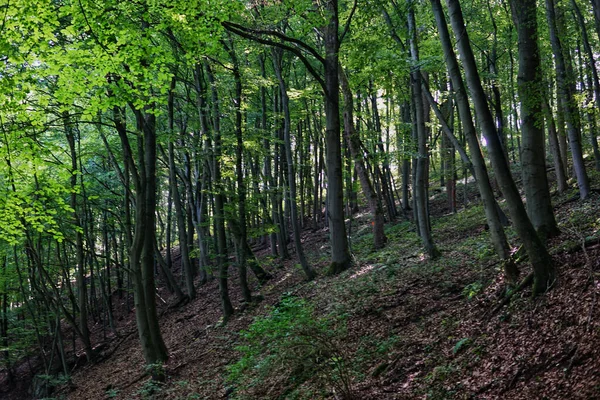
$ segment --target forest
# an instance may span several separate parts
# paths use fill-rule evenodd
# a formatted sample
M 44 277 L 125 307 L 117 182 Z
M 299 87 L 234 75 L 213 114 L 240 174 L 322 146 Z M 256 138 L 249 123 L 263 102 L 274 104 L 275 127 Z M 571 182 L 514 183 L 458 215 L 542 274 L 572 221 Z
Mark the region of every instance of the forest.
M 0 0 L 0 398 L 5 399 L 555 399 L 600 398 L 600 310 L 600 74 L 600 0 L 129 0 Z

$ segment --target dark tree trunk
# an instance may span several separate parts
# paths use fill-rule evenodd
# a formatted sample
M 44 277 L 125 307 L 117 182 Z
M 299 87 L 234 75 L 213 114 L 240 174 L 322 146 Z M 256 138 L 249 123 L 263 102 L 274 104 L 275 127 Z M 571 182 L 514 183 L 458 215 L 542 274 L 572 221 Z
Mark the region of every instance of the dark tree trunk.
M 233 68 L 233 73 L 235 86 L 233 106 L 235 113 L 235 122 L 234 126 L 236 141 L 235 153 L 236 155 L 236 186 L 238 215 L 229 218 L 237 219 L 237 229 L 234 233 L 234 237 L 236 242 L 239 280 L 244 301 L 248 303 L 252 302 L 252 295 L 247 280 L 247 257 L 246 252 L 247 232 L 246 191 L 246 187 L 243 164 L 243 152 L 244 148 L 243 141 L 242 123 L 243 119 L 242 112 L 242 86 L 241 75 L 233 41 L 230 37 L 228 43 L 224 43 L 230 56 Z
M 360 138 L 354 128 L 353 105 L 353 97 L 346 75 L 340 66 L 339 75 L 344 101 L 344 135 L 355 164 L 355 169 L 359 178 L 362 190 L 367 200 L 370 211 L 373 216 L 372 226 L 373 230 L 374 248 L 378 249 L 384 247 L 385 243 L 387 239 L 384 232 L 384 218 L 383 211 L 379 202 L 377 194 L 374 189 L 363 160 L 360 150 L 362 146 Z
M 328 185 L 327 196 L 327 214 L 331 235 L 331 263 L 328 273 L 333 274 L 339 273 L 350 267 L 351 263 L 344 217 L 343 182 L 340 134 L 339 84 L 338 71 L 339 67 L 338 54 L 340 44 L 338 28 L 339 23 L 338 14 L 338 0 L 330 0 L 325 3 L 330 19 L 324 33 L 325 55 L 325 97 L 326 131 L 325 137 L 327 157 L 326 156 Z
M 419 57 L 417 43 L 417 36 L 415 18 L 414 3 L 410 0 L 408 2 L 409 7 L 408 16 L 409 38 L 412 63 L 411 70 L 412 97 L 415 108 L 418 151 L 418 156 L 416 164 L 415 183 L 414 189 L 415 193 L 415 202 L 418 219 L 418 228 L 425 250 L 429 256 L 434 259 L 440 256 L 440 252 L 435 246 L 431 235 L 428 210 L 427 184 L 428 186 L 427 173 L 428 164 L 427 137 L 425 126 L 422 87 L 422 79 L 419 64 Z
M 174 100 L 175 80 L 173 77 L 169 94 L 168 105 L 168 126 L 171 137 L 168 146 L 169 178 L 169 183 L 175 207 L 175 213 L 178 232 L 181 261 L 187 294 L 191 300 L 196 297 L 196 289 L 194 285 L 194 277 L 192 265 L 189 252 L 187 231 L 186 230 L 186 218 L 178 185 L 178 179 L 175 161 L 175 153 L 173 141 L 174 139 Z M 172 251 L 168 247 L 167 252 Z
M 289 99 L 285 82 L 283 78 L 281 65 L 282 59 L 282 49 L 273 49 L 273 63 L 274 69 L 279 85 L 279 89 L 284 120 L 284 129 L 283 127 L 285 153 L 287 162 L 288 185 L 289 193 L 290 215 L 296 253 L 301 266 L 308 280 L 312 280 L 316 277 L 316 273 L 306 259 L 301 241 L 301 234 L 298 219 L 296 187 L 296 179 L 292 154 L 291 143 L 291 120 L 289 106 Z
M 558 228 L 553 211 L 546 172 L 545 155 L 545 141 L 543 127 L 542 111 L 543 97 L 545 93 L 541 71 L 540 54 L 537 42 L 538 38 L 535 0 L 511 0 L 511 5 L 513 20 L 517 28 L 518 36 L 519 67 L 518 78 L 518 88 L 521 110 L 523 184 L 527 201 L 527 211 L 532 223 L 542 238 L 552 237 L 558 234 Z
M 490 157 L 496 173 L 496 177 L 504 195 L 514 224 L 518 234 L 522 241 L 534 269 L 534 294 L 542 293 L 550 288 L 554 283 L 556 275 L 551 257 L 538 236 L 527 214 L 519 193 L 512 176 L 500 142 L 481 82 L 465 26 L 461 8 L 458 0 L 447 0 L 451 23 L 455 36 L 460 39 L 457 43 L 461 58 L 479 122 L 488 145 Z
M 581 137 L 579 115 L 577 108 L 576 110 L 574 95 L 568 80 L 568 73 L 562 44 L 558 32 L 556 20 L 555 4 L 553 0 L 546 0 L 546 12 L 550 35 L 550 40 L 554 57 L 558 92 L 557 95 L 565 121 L 570 145 L 574 171 L 577 178 L 580 196 L 583 199 L 587 198 L 590 192 L 589 182 L 584 163 L 580 137 Z
M 76 264 L 77 268 L 76 275 L 76 280 L 79 308 L 79 328 L 81 332 L 85 350 L 88 361 L 92 360 L 94 355 L 93 353 L 88 324 L 88 296 L 85 272 L 84 247 L 83 234 L 79 228 L 81 228 L 77 198 L 77 191 L 78 163 L 75 134 L 68 112 L 63 112 L 63 118 L 64 126 L 71 157 L 71 167 L 72 173 L 70 181 L 71 188 L 70 205 L 73 211 L 73 222 L 76 228 L 75 236 L 76 252 Z
M 225 226 L 224 203 L 224 186 L 221 171 L 222 143 L 221 135 L 219 98 L 213 74 L 207 62 L 206 66 L 207 74 L 211 88 L 212 93 L 213 119 L 213 125 L 214 145 L 212 165 L 213 175 L 213 183 L 215 192 L 214 199 L 214 215 L 216 234 L 218 274 L 219 294 L 220 294 L 224 324 L 228 321 L 234 311 L 233 307 L 230 300 L 228 288 L 228 274 L 227 245 Z
M 580 27 L 584 50 L 587 56 L 587 78 L 592 81 L 593 85 L 588 85 L 589 96 L 588 100 L 590 103 L 593 96 L 595 100 L 596 111 L 592 109 L 586 112 L 592 123 L 595 119 L 594 114 L 600 107 L 600 80 L 596 66 L 596 62 L 593 51 L 591 47 L 584 19 L 576 0 L 571 0 L 571 4 L 576 16 L 578 23 Z M 592 149 L 594 154 L 595 164 L 596 171 L 600 171 L 600 151 L 597 138 L 596 126 L 590 126 L 590 141 L 592 145 Z

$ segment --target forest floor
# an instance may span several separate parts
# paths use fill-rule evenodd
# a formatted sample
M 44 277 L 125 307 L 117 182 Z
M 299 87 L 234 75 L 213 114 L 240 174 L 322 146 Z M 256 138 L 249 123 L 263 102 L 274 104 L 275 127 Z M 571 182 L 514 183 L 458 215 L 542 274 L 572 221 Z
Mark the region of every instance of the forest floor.
M 509 304 L 497 309 L 503 293 L 501 266 L 489 242 L 483 211 L 473 186 L 468 187 L 469 205 L 449 215 L 444 191 L 432 191 L 431 211 L 434 238 L 443 256 L 433 262 L 422 254 L 420 241 L 409 221 L 387 223 L 388 244 L 381 250 L 373 251 L 368 214 L 355 214 L 351 223 L 351 244 L 356 266 L 335 277 L 324 276 L 329 261 L 328 230 L 303 231 L 303 243 L 310 262 L 320 272 L 317 280 L 306 282 L 292 252 L 291 259 L 284 262 L 271 258 L 267 248 L 255 248 L 255 253 L 274 278 L 262 287 L 252 280 L 253 292 L 264 299 L 247 307 L 242 302 L 235 269 L 231 267 L 230 292 L 237 313 L 223 327 L 216 280 L 199 287 L 197 299 L 180 308 L 168 307 L 174 300 L 161 286 L 158 300 L 162 332 L 171 357 L 165 367 L 166 383 L 154 383 L 145 372 L 132 310 L 127 310 L 125 301 L 114 296 L 118 335 L 108 334 L 102 326 L 94 326 L 95 342 L 103 344 L 103 361 L 74 368 L 71 384 L 60 387 L 52 396 L 71 400 L 92 399 L 281 399 L 342 398 L 338 376 L 348 377 L 347 394 L 359 399 L 600 399 L 600 197 L 596 192 L 586 201 L 577 200 L 575 191 L 552 198 L 562 234 L 548 242 L 559 276 L 552 290 L 533 299 L 529 287 L 514 294 Z M 275 364 L 270 374 L 260 375 L 260 366 L 248 368 L 245 383 L 226 380 L 233 366 L 242 356 L 249 339 L 242 332 L 255 321 L 268 321 L 288 298 L 304 298 L 313 315 L 306 331 L 296 330 L 319 342 L 322 331 L 313 326 L 327 327 L 325 343 L 336 356 L 324 355 L 321 368 L 313 352 L 309 374 L 286 368 L 287 363 L 308 362 L 296 348 L 287 349 L 288 354 L 278 359 L 269 343 L 264 343 L 264 354 L 253 354 L 263 362 Z M 0 393 L 0 399 L 26 399 L 23 387 L 19 392 Z M 511 227 L 506 231 L 515 250 L 520 246 Z M 519 264 L 522 279 L 531 271 L 525 260 Z M 29 369 L 24 366 L 19 370 L 24 383 Z M 596 189 L 600 183 L 597 173 L 592 180 Z

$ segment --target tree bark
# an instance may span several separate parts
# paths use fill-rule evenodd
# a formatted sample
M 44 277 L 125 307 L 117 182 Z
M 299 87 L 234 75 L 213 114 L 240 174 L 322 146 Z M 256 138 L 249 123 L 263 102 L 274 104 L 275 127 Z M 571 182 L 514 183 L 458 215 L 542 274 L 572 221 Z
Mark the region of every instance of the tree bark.
M 563 47 L 558 32 L 556 20 L 555 4 L 553 0 L 546 0 L 546 14 L 549 28 L 551 45 L 554 56 L 558 93 L 558 99 L 565 119 L 573 163 L 574 170 L 577 180 L 581 199 L 587 198 L 590 193 L 589 181 L 584 163 L 580 136 L 581 138 L 579 114 L 575 106 L 574 94 L 568 81 L 567 74 L 568 73 L 563 52 Z
M 285 82 L 283 78 L 281 65 L 282 59 L 282 49 L 273 49 L 273 63 L 275 74 L 278 80 L 282 109 L 284 117 L 284 129 L 283 127 L 285 153 L 287 162 L 288 185 L 289 193 L 290 215 L 296 253 L 302 269 L 306 276 L 307 280 L 312 280 L 316 277 L 316 273 L 312 267 L 308 262 L 305 255 L 301 241 L 301 234 L 298 219 L 296 184 L 296 180 L 291 145 L 291 121 L 289 105 L 289 99 Z
M 545 93 L 541 69 L 540 54 L 537 42 L 538 38 L 535 0 L 511 0 L 512 18 L 517 28 L 518 38 L 519 69 L 518 74 L 518 89 L 520 100 L 521 117 L 523 185 L 527 201 L 527 211 L 533 225 L 543 239 L 555 236 L 559 233 L 557 224 L 554 216 L 546 172 L 545 153 L 545 141 L 543 127 L 543 97 Z
M 353 105 L 353 96 L 345 73 L 340 66 L 339 73 L 340 82 L 344 100 L 344 135 L 348 145 L 350 152 L 355 164 L 355 169 L 357 173 L 363 193 L 366 197 L 370 212 L 373 216 L 372 226 L 373 230 L 373 244 L 375 249 L 383 248 L 387 240 L 384 230 L 384 218 L 383 211 L 363 160 L 360 150 L 362 146 L 360 138 L 354 128 Z
M 172 80 L 168 101 L 168 127 L 171 138 L 168 144 L 169 182 L 175 208 L 176 223 L 177 223 L 182 268 L 184 275 L 187 294 L 193 300 L 196 296 L 196 289 L 194 285 L 194 277 L 192 265 L 189 252 L 185 215 L 178 187 L 178 180 L 175 161 L 175 152 L 173 142 L 174 138 L 174 92 L 176 82 L 174 77 Z M 171 249 L 166 250 L 171 252 Z
M 593 51 L 591 47 L 584 19 L 576 0 L 571 0 L 571 4 L 580 27 L 583 45 L 587 58 L 587 66 L 588 80 L 591 80 L 592 85 L 588 85 L 589 96 L 587 100 L 591 102 L 591 98 L 594 97 L 595 101 L 596 110 L 588 110 L 587 112 L 589 117 L 593 122 L 595 113 L 600 107 L 600 81 Z M 596 127 L 590 125 L 590 139 L 594 155 L 596 171 L 600 171 L 600 152 L 597 137 Z
M 411 58 L 412 64 L 411 69 L 412 97 L 415 108 L 416 120 L 416 126 L 418 145 L 418 152 L 415 177 L 415 200 L 416 210 L 418 217 L 418 225 L 419 231 L 425 250 L 430 258 L 434 259 L 440 256 L 440 252 L 436 247 L 433 241 L 430 228 L 428 208 L 427 187 L 428 184 L 427 175 L 428 162 L 427 137 L 425 126 L 422 87 L 422 79 L 419 66 L 419 56 L 417 44 L 417 37 L 414 6 L 413 0 L 408 0 L 408 21 L 410 48 Z
M 460 39 L 457 43 L 465 71 L 465 73 L 480 125 L 488 145 L 490 157 L 496 173 L 496 177 L 504 195 L 514 224 L 518 234 L 528 254 L 534 270 L 534 293 L 539 294 L 549 289 L 554 283 L 556 276 L 555 270 L 550 256 L 536 232 L 527 214 L 519 193 L 512 176 L 495 128 L 494 123 L 481 82 L 465 26 L 461 8 L 458 0 L 447 0 L 451 24 L 456 38 Z
M 213 181 L 215 193 L 214 198 L 214 216 L 216 232 L 217 246 L 218 281 L 223 315 L 223 322 L 226 323 L 234 312 L 229 295 L 228 286 L 228 274 L 227 245 L 225 225 L 223 184 L 221 170 L 222 144 L 220 122 L 220 115 L 219 98 L 213 74 L 208 63 L 206 65 L 207 74 L 211 88 L 212 93 L 213 119 L 213 132 L 214 138 L 213 143 L 214 147 L 213 152 L 212 168 L 213 172 Z
M 330 19 L 324 31 L 325 57 L 325 97 L 326 131 L 325 139 L 327 155 L 326 159 L 328 184 L 327 191 L 327 209 L 331 236 L 331 262 L 328 273 L 335 274 L 342 272 L 351 266 L 351 262 L 344 218 L 343 185 L 340 134 L 339 95 L 339 64 L 338 53 L 340 45 L 338 27 L 339 21 L 337 0 L 330 0 L 325 3 Z

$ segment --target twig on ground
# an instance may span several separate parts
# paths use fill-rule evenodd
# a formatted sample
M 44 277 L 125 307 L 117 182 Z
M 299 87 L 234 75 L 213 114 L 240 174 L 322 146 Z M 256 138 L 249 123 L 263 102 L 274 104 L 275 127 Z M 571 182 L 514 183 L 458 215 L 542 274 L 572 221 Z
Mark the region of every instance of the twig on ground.
M 530 273 L 524 278 L 518 286 L 505 296 L 499 304 L 484 315 L 490 317 L 497 313 L 500 309 L 509 303 L 514 295 L 529 285 L 533 283 L 533 273 Z

